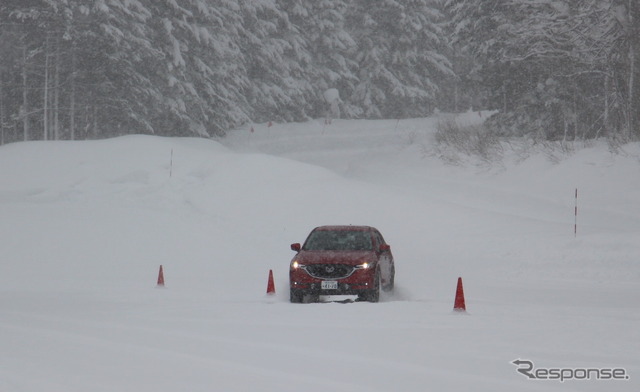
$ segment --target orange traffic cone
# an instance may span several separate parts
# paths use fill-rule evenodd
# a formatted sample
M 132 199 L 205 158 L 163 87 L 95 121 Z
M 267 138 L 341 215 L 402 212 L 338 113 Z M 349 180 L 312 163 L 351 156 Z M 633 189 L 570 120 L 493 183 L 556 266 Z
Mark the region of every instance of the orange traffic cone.
M 270 270 L 269 273 L 267 289 L 267 294 L 275 294 L 275 287 L 272 270 Z
M 161 265 L 160 264 L 158 278 L 157 283 L 157 287 L 164 287 L 164 281 L 163 266 Z
M 454 306 L 454 311 L 466 311 L 465 301 L 464 296 L 463 286 L 461 277 L 458 278 L 458 279 L 456 292 Z

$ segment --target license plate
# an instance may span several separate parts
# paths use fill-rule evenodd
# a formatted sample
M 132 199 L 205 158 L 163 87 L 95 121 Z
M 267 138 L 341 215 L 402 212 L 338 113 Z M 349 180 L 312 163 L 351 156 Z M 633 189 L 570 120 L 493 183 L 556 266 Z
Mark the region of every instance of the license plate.
M 338 282 L 336 281 L 322 281 L 321 284 L 321 289 L 326 290 L 333 290 L 338 289 Z

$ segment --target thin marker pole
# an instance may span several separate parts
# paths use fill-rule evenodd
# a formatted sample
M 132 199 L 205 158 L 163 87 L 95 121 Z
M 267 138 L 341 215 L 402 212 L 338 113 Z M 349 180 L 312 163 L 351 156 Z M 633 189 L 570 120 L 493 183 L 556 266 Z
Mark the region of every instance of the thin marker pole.
M 173 148 L 171 149 L 170 162 L 170 179 L 172 176 L 172 169 L 173 153 Z
M 576 187 L 575 192 L 575 199 L 574 218 L 574 237 L 577 237 L 577 225 L 578 205 L 578 190 Z

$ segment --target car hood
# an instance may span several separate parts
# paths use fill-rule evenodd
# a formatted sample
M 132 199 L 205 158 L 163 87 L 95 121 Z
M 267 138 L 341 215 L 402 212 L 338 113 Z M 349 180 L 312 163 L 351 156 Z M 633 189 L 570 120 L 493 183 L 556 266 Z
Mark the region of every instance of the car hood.
M 357 265 L 366 262 L 371 262 L 375 260 L 375 254 L 371 251 L 305 251 L 303 250 L 298 253 L 295 258 L 300 264 L 320 264 L 324 263 L 333 264 L 340 264 Z

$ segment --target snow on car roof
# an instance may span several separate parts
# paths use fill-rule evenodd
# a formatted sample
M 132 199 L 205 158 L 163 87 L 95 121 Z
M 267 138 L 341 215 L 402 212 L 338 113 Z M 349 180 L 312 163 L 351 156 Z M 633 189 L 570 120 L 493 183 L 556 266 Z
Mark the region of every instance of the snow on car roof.
M 369 231 L 374 230 L 374 228 L 369 226 L 365 226 L 343 225 L 328 225 L 326 226 L 321 226 L 314 229 L 314 230 L 333 231 L 345 230 L 356 231 Z

